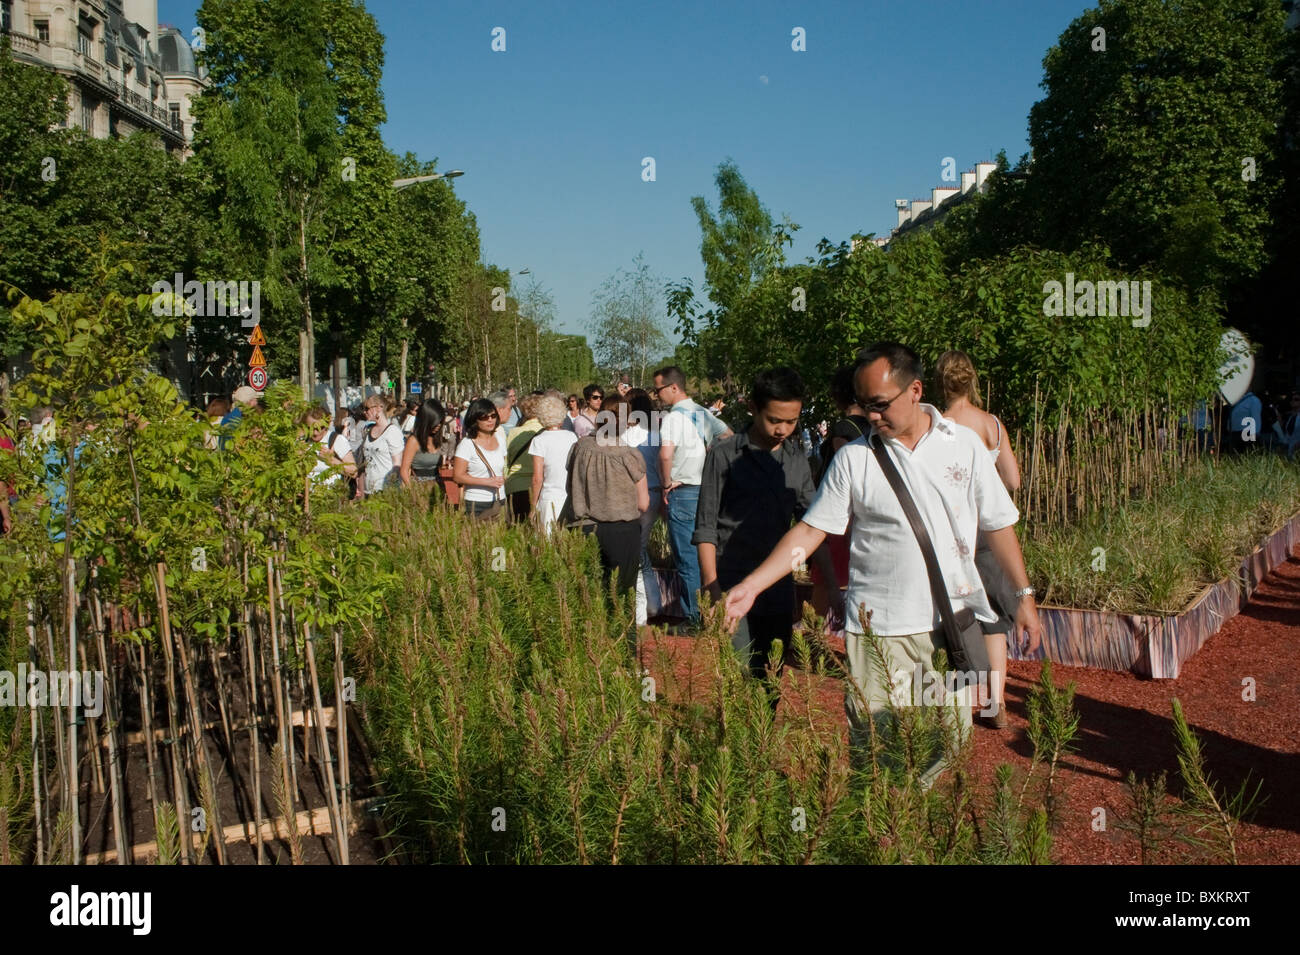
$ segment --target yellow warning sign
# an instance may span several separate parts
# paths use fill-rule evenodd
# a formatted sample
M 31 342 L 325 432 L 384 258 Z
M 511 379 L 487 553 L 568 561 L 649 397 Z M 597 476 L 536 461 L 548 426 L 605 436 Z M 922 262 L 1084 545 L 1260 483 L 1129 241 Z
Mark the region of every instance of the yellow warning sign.
M 255 326 L 249 340 L 249 344 L 255 346 L 262 346 L 267 344 L 267 340 L 261 330 L 259 325 Z
M 249 366 L 254 368 L 257 367 L 265 367 L 267 363 L 260 346 L 255 346 L 252 355 L 249 361 Z

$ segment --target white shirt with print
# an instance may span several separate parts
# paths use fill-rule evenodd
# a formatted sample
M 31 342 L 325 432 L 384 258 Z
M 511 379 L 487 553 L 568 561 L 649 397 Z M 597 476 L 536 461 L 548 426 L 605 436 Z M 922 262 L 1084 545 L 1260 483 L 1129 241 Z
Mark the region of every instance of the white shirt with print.
M 875 430 L 841 448 L 832 459 L 816 498 L 802 520 L 811 526 L 832 534 L 845 533 L 851 515 L 849 582 L 846 597 L 849 630 L 860 633 L 865 630 L 857 612 L 861 602 L 871 614 L 871 628 L 879 636 L 898 636 L 932 631 L 941 627 L 924 560 L 908 519 L 868 443 Z M 969 607 L 982 622 L 996 621 L 973 561 L 977 531 L 993 531 L 1015 524 L 1020 515 L 997 474 L 989 452 L 975 432 L 944 417 L 932 405 L 920 405 L 933 424 L 911 452 L 898 439 L 888 438 L 884 442 L 929 532 L 954 610 Z

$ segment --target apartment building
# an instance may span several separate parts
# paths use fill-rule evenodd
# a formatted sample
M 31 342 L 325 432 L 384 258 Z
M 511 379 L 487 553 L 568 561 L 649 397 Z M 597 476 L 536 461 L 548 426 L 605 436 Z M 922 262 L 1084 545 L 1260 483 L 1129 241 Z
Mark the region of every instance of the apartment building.
M 188 156 L 193 124 L 189 101 L 205 84 L 188 39 L 172 28 L 157 24 L 157 0 L 0 0 L 0 31 L 9 36 L 13 56 L 19 61 L 50 69 L 68 79 L 71 89 L 66 126 L 80 128 L 98 138 L 125 136 L 140 130 L 156 132 L 167 149 Z

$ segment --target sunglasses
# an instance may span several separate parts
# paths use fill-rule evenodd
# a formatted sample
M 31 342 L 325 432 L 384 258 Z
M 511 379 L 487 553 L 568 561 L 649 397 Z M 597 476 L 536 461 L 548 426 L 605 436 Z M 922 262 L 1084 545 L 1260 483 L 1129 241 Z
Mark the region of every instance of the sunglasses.
M 859 402 L 864 411 L 868 413 L 874 413 L 882 415 L 889 410 L 890 406 L 900 397 L 910 389 L 910 384 L 891 399 L 873 402 Z
M 596 401 L 603 400 L 604 396 L 601 394 L 592 394 L 588 400 L 598 400 Z

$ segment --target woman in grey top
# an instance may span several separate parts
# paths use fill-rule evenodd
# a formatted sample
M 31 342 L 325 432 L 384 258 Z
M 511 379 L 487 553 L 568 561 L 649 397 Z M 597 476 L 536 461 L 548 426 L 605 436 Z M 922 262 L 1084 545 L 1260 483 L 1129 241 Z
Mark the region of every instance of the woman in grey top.
M 400 470 L 400 474 L 403 485 L 409 487 L 417 485 L 429 489 L 436 495 L 443 490 L 440 472 L 444 458 L 442 447 L 443 426 L 445 415 L 444 407 L 435 399 L 426 399 L 421 404 L 415 416 L 414 428 L 405 443 Z
M 644 459 L 639 451 L 619 442 L 628 421 L 628 403 L 622 395 L 613 395 L 595 419 L 595 432 L 577 441 L 569 455 L 566 512 L 568 526 L 597 535 L 606 582 L 616 570 L 618 574 L 617 592 L 623 593 L 635 586 L 640 563 L 641 540 L 640 517 L 650 504 Z

